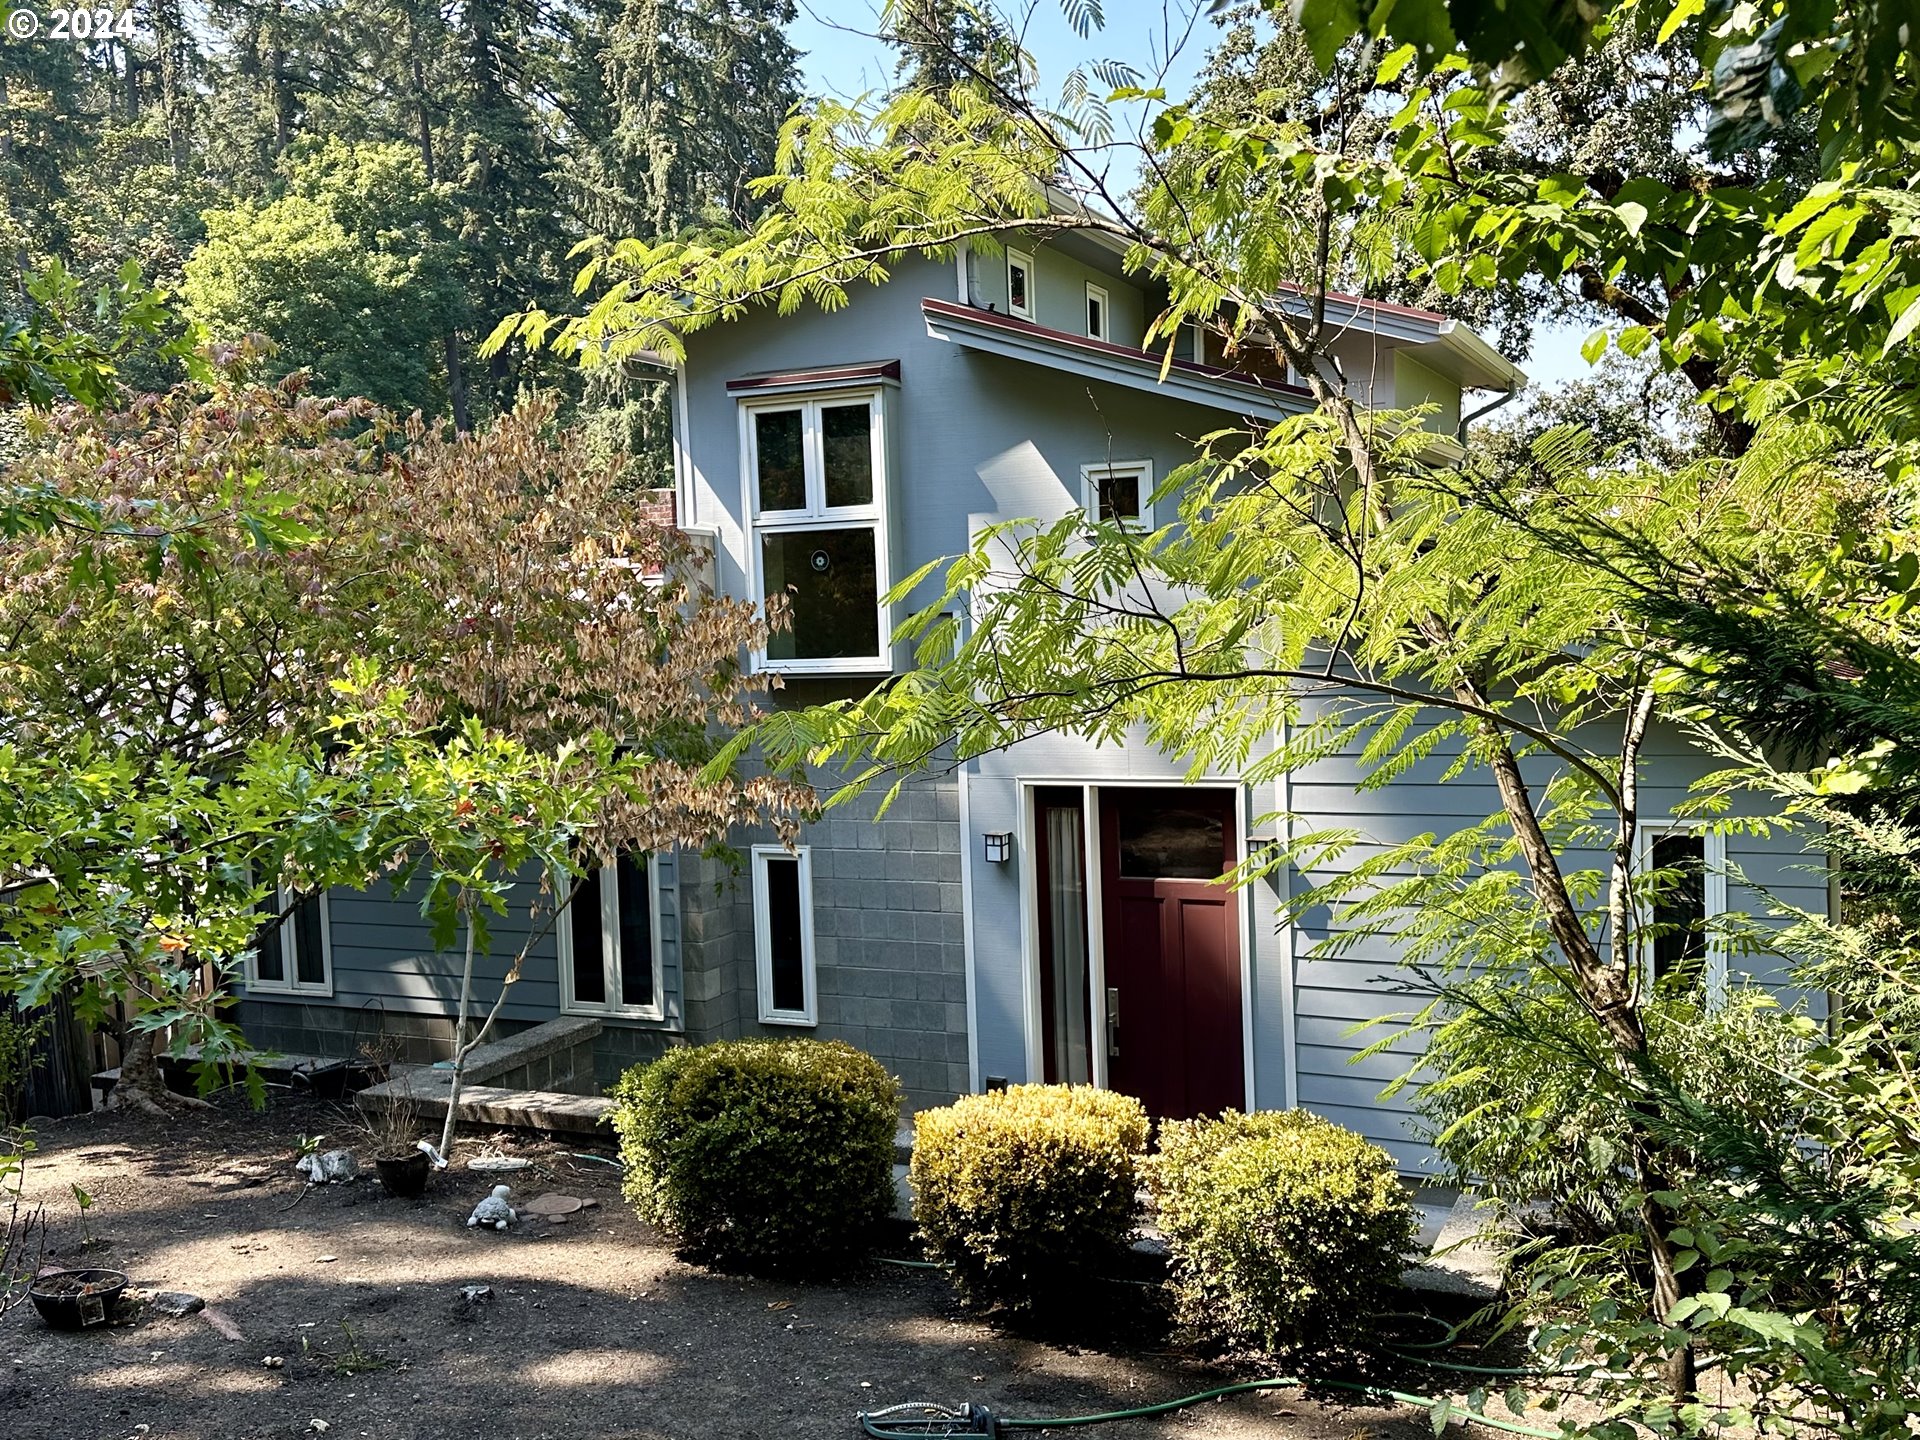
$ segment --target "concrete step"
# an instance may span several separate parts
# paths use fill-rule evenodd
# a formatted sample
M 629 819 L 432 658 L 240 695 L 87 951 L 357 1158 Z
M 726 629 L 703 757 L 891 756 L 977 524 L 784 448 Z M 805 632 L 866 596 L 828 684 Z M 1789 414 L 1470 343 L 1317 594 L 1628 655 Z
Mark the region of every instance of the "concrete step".
M 607 1138 L 612 1133 L 604 1123 L 615 1103 L 607 1097 L 474 1085 L 462 1086 L 459 1104 L 459 1119 L 463 1122 Z M 413 1094 L 413 1101 L 420 1116 L 438 1121 L 445 1117 L 451 1086 Z M 361 1103 L 379 1103 L 384 1085 L 361 1092 Z
M 1478 1304 L 1488 1304 L 1498 1299 L 1505 1285 L 1508 1249 L 1481 1236 L 1486 1223 L 1476 1208 L 1477 1197 L 1471 1190 L 1460 1193 L 1431 1244 L 1431 1254 L 1406 1268 L 1401 1281 L 1409 1290 Z
M 559 1077 L 574 1071 L 566 1057 L 578 1047 L 589 1045 L 601 1029 L 601 1022 L 591 1017 L 562 1017 L 476 1047 L 467 1055 L 457 1117 L 463 1122 L 567 1133 L 607 1135 L 603 1122 L 614 1103 L 602 1094 L 579 1094 L 532 1085 L 489 1085 L 484 1082 L 505 1076 L 515 1079 Z M 410 1103 L 423 1118 L 444 1119 L 450 1102 L 454 1077 L 451 1067 L 436 1065 L 397 1069 L 386 1082 L 360 1091 L 355 1102 L 372 1111 L 400 1102 Z

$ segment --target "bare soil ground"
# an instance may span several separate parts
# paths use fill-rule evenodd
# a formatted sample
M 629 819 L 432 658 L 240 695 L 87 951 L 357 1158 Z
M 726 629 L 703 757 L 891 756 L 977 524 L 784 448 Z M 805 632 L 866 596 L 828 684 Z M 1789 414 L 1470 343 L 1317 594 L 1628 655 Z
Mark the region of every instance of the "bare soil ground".
M 28 1304 L 0 1318 L 0 1434 L 11 1440 L 244 1440 L 316 1435 L 373 1440 L 719 1440 L 856 1436 L 855 1412 L 912 1399 L 979 1401 L 1007 1415 L 1060 1415 L 1138 1406 L 1243 1377 L 1145 1341 L 1084 1348 L 1011 1336 L 964 1315 L 938 1273 L 880 1268 L 840 1287 L 805 1286 L 717 1275 L 682 1263 L 620 1201 L 616 1169 L 568 1156 L 582 1147 L 468 1136 L 463 1157 L 494 1147 L 535 1159 L 536 1167 L 507 1177 L 520 1201 L 549 1189 L 600 1202 L 559 1224 L 534 1219 L 503 1233 L 465 1228 L 467 1213 L 499 1178 L 456 1167 L 438 1177 L 422 1202 L 390 1199 L 372 1179 L 305 1190 L 292 1170 L 299 1135 L 326 1132 L 332 1144 L 350 1143 L 351 1125 L 339 1107 L 282 1098 L 263 1116 L 232 1104 L 170 1122 L 103 1114 L 46 1125 L 27 1185 L 52 1216 L 50 1265 L 108 1265 L 128 1272 L 139 1291 L 184 1290 L 205 1297 L 209 1311 L 172 1319 L 134 1302 L 111 1327 L 75 1333 L 49 1331 Z M 1236 1397 L 1156 1420 L 1110 1424 L 1086 1433 L 1107 1440 L 1165 1437 L 1414 1440 L 1431 1434 L 1425 1414 L 1277 1393 Z M 77 1183 L 95 1198 L 83 1231 L 70 1188 Z M 490 1285 L 492 1298 L 469 1303 L 461 1291 Z

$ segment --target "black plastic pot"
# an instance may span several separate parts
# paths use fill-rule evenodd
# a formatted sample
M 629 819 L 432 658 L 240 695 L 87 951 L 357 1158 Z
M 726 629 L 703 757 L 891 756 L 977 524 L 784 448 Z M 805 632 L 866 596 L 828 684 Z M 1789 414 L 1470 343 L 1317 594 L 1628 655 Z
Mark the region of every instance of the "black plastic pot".
M 125 1272 L 101 1268 L 83 1268 L 53 1272 L 36 1277 L 30 1285 L 29 1294 L 33 1304 L 48 1325 L 64 1330 L 79 1330 L 107 1323 L 129 1282 Z
M 375 1167 L 381 1184 L 388 1194 L 400 1198 L 417 1198 L 424 1193 L 430 1173 L 430 1161 L 426 1154 L 417 1151 L 401 1157 L 375 1157 Z

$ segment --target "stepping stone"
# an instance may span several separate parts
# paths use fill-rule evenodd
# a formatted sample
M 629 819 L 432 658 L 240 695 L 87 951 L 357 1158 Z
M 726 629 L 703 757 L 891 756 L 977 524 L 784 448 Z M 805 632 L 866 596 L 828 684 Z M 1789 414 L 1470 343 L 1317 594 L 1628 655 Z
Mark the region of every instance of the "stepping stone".
M 552 1192 L 548 1192 L 536 1197 L 520 1208 L 523 1214 L 552 1218 L 567 1216 L 584 1209 L 585 1202 L 580 1197 Z

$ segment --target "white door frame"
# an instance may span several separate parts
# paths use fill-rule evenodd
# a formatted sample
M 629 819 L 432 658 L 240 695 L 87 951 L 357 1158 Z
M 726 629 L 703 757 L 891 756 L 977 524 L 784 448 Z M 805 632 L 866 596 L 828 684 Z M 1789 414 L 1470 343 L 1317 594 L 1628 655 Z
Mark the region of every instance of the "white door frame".
M 1036 816 L 1034 791 L 1040 787 L 1077 789 L 1082 792 L 1087 904 L 1091 1071 L 1095 1087 L 1108 1088 L 1106 1045 L 1106 999 L 1099 790 L 1120 788 L 1229 789 L 1233 792 L 1235 833 L 1232 856 L 1237 865 L 1247 858 L 1248 786 L 1237 778 L 1211 775 L 1191 781 L 1176 777 L 1123 777 L 1090 779 L 1083 776 L 1017 776 L 1021 852 L 1027 859 L 1020 878 L 1022 921 L 1022 985 L 1027 1075 L 1036 1084 L 1044 1077 L 1044 1021 L 1039 968 L 1039 912 Z M 1248 885 L 1235 892 L 1239 948 L 1244 1104 L 1250 1110 L 1258 1107 L 1254 1045 L 1254 976 L 1251 911 L 1257 887 Z

